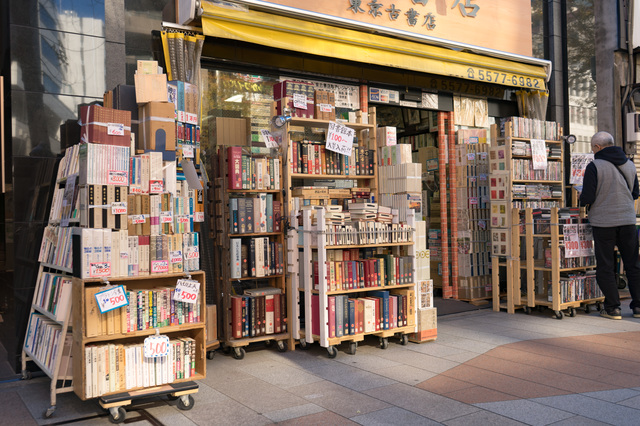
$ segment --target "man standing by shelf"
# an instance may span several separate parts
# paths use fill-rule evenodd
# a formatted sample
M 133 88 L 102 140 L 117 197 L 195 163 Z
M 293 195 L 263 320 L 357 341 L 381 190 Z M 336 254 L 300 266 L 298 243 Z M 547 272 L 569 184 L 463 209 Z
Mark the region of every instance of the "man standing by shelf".
M 640 195 L 635 165 L 626 156 L 622 148 L 615 146 L 613 136 L 606 132 L 598 132 L 591 138 L 591 145 L 595 160 L 586 166 L 580 203 L 589 206 L 588 215 L 593 231 L 597 267 L 596 272 L 596 280 L 605 297 L 604 306 L 600 313 L 604 318 L 621 320 L 620 300 L 615 275 L 615 254 L 614 247 L 617 246 L 623 261 L 632 300 L 630 306 L 633 312 L 633 317 L 640 318 L 640 277 L 639 248 L 634 201 Z

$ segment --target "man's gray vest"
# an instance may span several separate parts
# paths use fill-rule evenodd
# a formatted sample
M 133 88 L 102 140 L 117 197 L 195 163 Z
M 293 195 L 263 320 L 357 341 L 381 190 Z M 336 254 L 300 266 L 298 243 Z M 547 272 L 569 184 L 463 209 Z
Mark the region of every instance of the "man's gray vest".
M 612 227 L 626 225 L 635 225 L 636 221 L 636 215 L 634 205 L 634 201 L 631 192 L 636 174 L 636 168 L 632 161 L 628 161 L 618 167 L 609 161 L 596 158 L 593 162 L 597 170 L 597 185 L 595 202 L 591 206 L 588 213 L 589 221 L 592 226 L 601 227 Z

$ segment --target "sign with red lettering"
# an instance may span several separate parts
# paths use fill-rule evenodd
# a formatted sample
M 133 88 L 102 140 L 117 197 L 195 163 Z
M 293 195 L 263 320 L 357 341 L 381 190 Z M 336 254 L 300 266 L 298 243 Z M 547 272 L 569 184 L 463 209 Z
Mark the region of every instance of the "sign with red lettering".
M 162 335 L 153 335 L 145 338 L 144 343 L 144 358 L 155 358 L 164 357 L 168 355 L 169 351 L 169 337 Z
M 177 282 L 174 294 L 173 300 L 176 301 L 194 304 L 196 303 L 198 298 L 199 292 L 200 282 L 193 280 L 180 279 Z
M 124 290 L 124 288 L 121 284 L 120 286 L 115 287 L 96 293 L 95 296 L 100 312 L 103 313 L 128 305 L 129 303 L 128 299 Z

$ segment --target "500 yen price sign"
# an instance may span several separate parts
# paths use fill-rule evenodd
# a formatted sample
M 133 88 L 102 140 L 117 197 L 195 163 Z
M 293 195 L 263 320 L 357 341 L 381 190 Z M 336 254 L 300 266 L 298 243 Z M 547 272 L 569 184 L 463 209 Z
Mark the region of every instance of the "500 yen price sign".
M 168 336 L 160 335 L 153 335 L 145 338 L 144 343 L 144 358 L 155 358 L 167 356 L 169 352 L 169 340 Z
M 96 293 L 95 296 L 100 312 L 103 313 L 128 305 L 129 303 L 128 299 L 125 293 L 124 288 L 121 284 L 120 286 L 115 287 Z
M 348 156 L 350 156 L 352 151 L 353 141 L 355 134 L 355 130 L 335 122 L 330 122 L 329 125 L 326 140 L 326 149 L 332 151 Z
M 197 302 L 199 291 L 200 284 L 198 281 L 192 280 L 181 279 L 177 281 L 173 299 L 175 301 L 189 303 L 193 304 Z

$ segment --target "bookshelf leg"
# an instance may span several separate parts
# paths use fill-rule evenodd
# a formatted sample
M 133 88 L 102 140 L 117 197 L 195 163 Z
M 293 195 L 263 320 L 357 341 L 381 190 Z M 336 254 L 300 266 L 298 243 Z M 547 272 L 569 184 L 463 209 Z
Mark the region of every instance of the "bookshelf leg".
M 22 374 L 21 379 L 24 380 L 29 380 L 33 377 L 32 376 L 31 372 L 25 369 L 23 369 L 21 373 Z
M 46 410 L 45 415 L 44 413 L 45 418 L 49 418 L 52 417 L 56 409 L 56 407 L 57 406 L 53 405 Z

